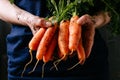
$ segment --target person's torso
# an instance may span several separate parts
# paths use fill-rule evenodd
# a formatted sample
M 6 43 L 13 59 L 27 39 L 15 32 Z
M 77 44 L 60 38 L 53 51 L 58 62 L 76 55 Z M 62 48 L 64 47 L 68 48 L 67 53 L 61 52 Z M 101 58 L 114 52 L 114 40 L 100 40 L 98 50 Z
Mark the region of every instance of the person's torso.
M 23 70 L 26 63 L 30 60 L 30 56 L 29 51 L 28 44 L 32 37 L 33 36 L 31 30 L 30 31 L 29 27 L 17 25 L 13 25 L 12 28 L 11 33 L 8 35 L 7 40 L 8 58 L 8 76 L 10 80 L 13 78 L 19 79 L 19 77 L 21 74 Z M 104 41 L 102 40 L 101 35 L 100 37 L 98 30 L 95 36 L 95 39 L 93 49 L 94 49 L 92 54 L 90 60 L 87 61 L 83 67 L 80 65 L 78 66 L 74 69 L 70 71 L 67 70 L 67 68 L 73 65 L 78 62 L 77 58 L 75 57 L 71 58 L 73 59 L 69 59 L 66 61 L 62 61 L 58 66 L 59 71 L 54 70 L 56 69 L 50 70 L 50 68 L 54 65 L 52 64 L 54 63 L 50 62 L 45 65 L 45 76 L 48 77 L 65 77 L 63 76 L 72 77 L 81 77 L 85 75 L 92 73 L 90 72 L 94 73 L 94 71 L 92 71 L 95 67 L 96 64 L 92 63 L 91 59 L 96 60 L 97 58 L 94 58 L 94 55 L 100 55 L 102 56 L 98 56 L 98 58 L 107 58 L 103 56 L 107 54 L 106 50 L 104 52 L 104 49 L 106 49 Z M 47 14 L 46 4 L 46 0 L 15 0 L 15 4 L 19 7 L 33 14 L 41 17 L 45 17 Z M 37 67 L 33 73 L 32 74 L 28 74 L 28 72 L 32 70 L 34 66 L 36 61 L 35 56 L 36 56 L 36 52 L 33 52 L 33 60 L 31 64 L 27 67 L 24 74 L 25 76 L 30 78 L 30 76 L 38 78 L 42 77 L 41 76 L 43 62 L 41 60 L 39 63 Z M 99 62 L 98 60 L 99 65 L 102 65 Z M 87 67 L 91 67 L 92 69 L 91 69 Z M 93 66 L 94 66 L 93 69 L 92 66 Z M 96 70 L 95 72 L 97 72 Z

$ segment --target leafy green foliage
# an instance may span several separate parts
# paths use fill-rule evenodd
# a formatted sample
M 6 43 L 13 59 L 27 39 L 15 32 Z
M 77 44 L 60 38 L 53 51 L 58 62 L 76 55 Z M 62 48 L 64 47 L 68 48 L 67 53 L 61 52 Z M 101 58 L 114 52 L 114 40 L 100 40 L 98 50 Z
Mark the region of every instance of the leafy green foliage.
M 54 13 L 51 14 L 57 17 L 56 21 L 57 19 L 58 21 L 58 22 L 63 19 L 69 19 L 73 14 L 74 13 L 80 16 L 84 14 L 88 14 L 93 15 L 98 12 L 101 11 L 107 11 L 109 12 L 111 17 L 111 21 L 108 28 L 114 35 L 120 34 L 120 26 L 119 28 L 120 22 L 120 10 L 118 6 L 120 4 L 120 0 L 46 0 L 49 2 L 49 6 L 48 8 L 52 10 L 50 11 Z
M 74 11 L 73 10 L 77 3 L 75 3 L 79 0 L 76 0 L 72 2 L 69 0 L 65 1 L 67 0 L 61 0 L 57 1 L 53 0 L 47 0 L 48 2 L 48 7 L 52 13 L 52 16 L 55 16 L 55 20 L 59 23 L 61 20 L 65 19 L 69 19 L 72 14 L 70 14 Z M 50 16 L 51 16 L 51 15 L 50 14 Z

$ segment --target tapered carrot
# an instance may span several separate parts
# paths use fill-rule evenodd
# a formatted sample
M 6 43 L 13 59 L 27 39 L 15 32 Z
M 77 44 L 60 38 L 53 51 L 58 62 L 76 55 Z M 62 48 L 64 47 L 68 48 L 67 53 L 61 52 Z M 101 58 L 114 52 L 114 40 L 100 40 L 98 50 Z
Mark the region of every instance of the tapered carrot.
M 48 28 L 47 29 L 44 35 L 43 34 L 43 38 L 42 38 L 40 43 L 38 47 L 36 56 L 37 62 L 35 66 L 36 68 L 36 66 L 40 60 L 43 60 L 43 56 L 46 52 L 54 35 L 57 29 L 57 24 L 54 24 L 54 25 Z M 44 67 L 46 63 L 47 62 L 45 62 L 42 67 L 42 73 L 41 77 L 45 76 L 44 75 Z M 34 69 L 33 70 L 34 72 Z
M 69 22 L 70 24 L 69 20 L 62 20 L 60 23 L 59 27 L 58 40 L 58 46 L 59 48 L 58 55 L 60 59 L 57 60 L 53 63 L 55 68 L 57 69 L 55 70 L 58 70 L 56 65 L 58 65 L 60 61 L 65 60 L 69 52 L 68 43 L 69 45 Z M 51 70 L 53 68 L 52 66 Z
M 60 51 L 59 46 L 58 49 L 57 58 L 62 58 L 63 56 L 63 55 Z
M 78 65 L 80 64 L 83 65 L 86 59 L 85 51 L 84 48 L 82 44 L 82 38 L 81 38 L 77 48 L 77 54 L 79 61 L 78 63 L 77 63 L 73 66 L 67 69 L 70 70 L 74 68 Z
M 40 28 L 36 34 L 35 34 L 31 40 L 30 39 L 29 46 L 28 44 L 30 51 L 29 49 L 30 54 L 30 58 L 31 57 L 29 62 L 27 63 L 26 64 L 22 72 L 21 77 L 23 77 L 23 75 L 27 67 L 32 61 L 33 60 L 32 51 L 33 51 L 37 50 L 39 43 L 41 40 L 46 30 L 45 28 Z
M 82 38 L 81 38 L 77 48 L 77 53 L 79 61 L 80 64 L 84 64 L 84 63 L 86 59 L 85 51 L 82 43 Z
M 46 30 L 46 28 L 40 28 L 38 31 L 33 37 L 29 43 L 29 49 L 32 50 L 37 50 L 39 43 L 43 36 Z
M 77 48 L 79 41 L 81 37 L 80 32 L 81 34 L 81 31 L 80 26 L 81 28 L 80 24 L 77 23 L 77 21 L 79 17 L 76 15 L 72 17 L 71 17 L 70 21 L 69 32 L 69 48 L 71 52 L 75 51 Z
M 45 54 L 48 47 L 55 33 L 57 28 L 57 24 L 54 24 L 54 25 L 46 29 L 46 30 L 38 46 L 36 56 L 37 61 L 32 71 L 28 72 L 30 73 L 34 72 L 35 69 L 37 65 L 40 60 L 43 60 L 43 55 Z M 42 71 L 42 78 L 43 76 L 44 71 Z M 44 68 L 45 64 L 44 63 L 43 68 Z M 41 69 L 43 70 L 45 69 L 43 69 Z
M 43 53 L 44 55 L 46 51 L 51 40 L 52 39 L 55 32 L 57 28 L 57 24 L 55 24 L 51 27 L 47 28 L 47 29 L 41 40 L 37 50 L 36 57 L 37 60 L 42 60 L 43 58 Z
M 52 40 L 51 41 L 51 42 L 48 47 L 48 49 L 44 55 L 43 53 L 43 62 L 46 63 L 51 60 L 54 58 L 52 57 L 54 53 L 55 48 L 56 48 L 58 40 L 57 42 L 58 35 L 56 34 L 58 33 L 56 33 Z
M 69 20 L 64 20 L 60 22 L 59 30 L 58 41 L 58 46 L 60 50 L 60 53 L 63 58 L 61 59 L 63 59 L 68 55 L 69 51 L 68 45 L 69 43 L 69 22 L 70 24 Z

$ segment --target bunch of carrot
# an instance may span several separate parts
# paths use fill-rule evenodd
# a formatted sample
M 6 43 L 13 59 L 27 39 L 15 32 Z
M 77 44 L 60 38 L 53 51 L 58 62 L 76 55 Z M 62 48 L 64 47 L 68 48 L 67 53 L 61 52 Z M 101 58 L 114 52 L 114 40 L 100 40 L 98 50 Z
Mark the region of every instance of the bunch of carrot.
M 59 61 L 67 59 L 68 56 L 74 54 L 72 53 L 77 51 L 78 57 L 80 61 L 81 64 L 83 64 L 86 58 L 85 53 L 82 42 L 82 36 L 81 38 L 82 29 L 81 25 L 77 23 L 77 20 L 80 18 L 76 15 L 70 18 L 72 19 L 69 20 L 62 20 L 59 25 L 57 23 L 52 26 L 48 28 L 40 28 L 40 29 L 33 37 L 29 44 L 30 51 L 31 50 L 35 50 L 37 51 L 36 56 L 36 58 L 38 61 L 43 60 L 44 63 L 48 63 L 46 62 L 53 60 L 54 55 L 58 55 L 58 59 L 59 58 L 56 62 L 60 62 Z M 56 48 L 59 51 L 55 53 Z
M 85 46 L 87 42 L 85 40 L 83 45 L 83 35 L 82 28 L 81 24 L 78 24 L 77 21 L 79 18 L 79 17 L 75 12 L 75 14 L 71 16 L 71 15 L 68 16 L 69 13 L 72 13 L 76 11 L 76 7 L 75 7 L 78 3 L 79 0 L 75 0 L 74 2 L 70 2 L 70 0 L 68 0 L 66 3 L 66 0 L 59 0 L 58 7 L 57 5 L 55 1 L 56 0 L 48 0 L 49 4 L 53 6 L 52 7 L 54 6 L 53 10 L 54 12 L 54 16 L 50 21 L 54 24 L 50 27 L 49 28 L 45 28 L 41 27 L 39 30 L 33 37 L 29 43 L 30 54 L 32 54 L 32 51 L 37 51 L 36 56 L 37 62 L 32 72 L 33 72 L 38 62 L 41 60 L 45 63 L 50 62 L 48 61 L 54 60 L 54 55 L 57 55 L 58 60 L 55 60 L 55 65 L 56 65 L 62 60 L 66 60 L 67 58 L 68 57 L 74 54 L 74 52 L 76 52 L 78 56 L 79 62 L 77 63 L 83 64 L 88 56 L 88 52 L 87 54 L 85 50 L 89 50 L 84 48 L 88 48 Z M 25 67 L 32 61 L 32 57 L 31 55 L 31 59 Z M 58 50 L 57 51 L 57 52 L 54 51 Z M 89 40 L 88 43 L 89 45 Z M 86 39 L 88 39 L 87 37 Z

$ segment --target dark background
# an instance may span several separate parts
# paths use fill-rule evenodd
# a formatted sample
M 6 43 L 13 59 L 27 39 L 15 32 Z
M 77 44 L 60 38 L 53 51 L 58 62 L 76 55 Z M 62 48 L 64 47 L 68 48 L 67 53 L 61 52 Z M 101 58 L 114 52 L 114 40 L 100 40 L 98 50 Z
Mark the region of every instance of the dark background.
M 7 80 L 7 58 L 6 45 L 6 38 L 7 34 L 11 33 L 10 32 L 10 28 L 11 30 L 10 26 L 11 25 L 0 20 L 0 80 Z
M 111 34 L 108 29 L 105 28 L 107 27 L 104 27 L 100 29 L 101 34 L 103 38 L 104 38 L 108 46 L 109 52 L 109 60 L 110 80 L 120 80 L 120 35 L 116 36 L 111 38 Z M 6 38 L 7 34 L 11 33 L 10 32 L 10 28 L 11 30 L 10 24 L 4 22 L 0 20 L 0 80 L 7 80 L 7 60 L 6 45 Z

